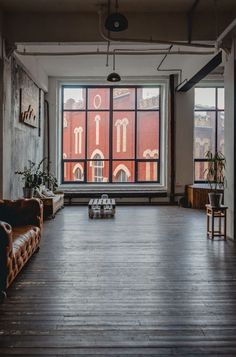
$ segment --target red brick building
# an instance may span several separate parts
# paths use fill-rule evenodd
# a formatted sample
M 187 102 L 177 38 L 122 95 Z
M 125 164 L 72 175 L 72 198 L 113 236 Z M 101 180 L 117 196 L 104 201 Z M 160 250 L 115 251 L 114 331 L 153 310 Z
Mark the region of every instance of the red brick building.
M 118 88 L 112 89 L 108 87 L 86 88 L 79 88 L 71 89 L 64 88 L 63 147 L 64 173 L 64 182 L 74 181 L 83 182 L 158 182 L 159 145 L 159 131 L 160 121 L 159 108 L 160 88 Z

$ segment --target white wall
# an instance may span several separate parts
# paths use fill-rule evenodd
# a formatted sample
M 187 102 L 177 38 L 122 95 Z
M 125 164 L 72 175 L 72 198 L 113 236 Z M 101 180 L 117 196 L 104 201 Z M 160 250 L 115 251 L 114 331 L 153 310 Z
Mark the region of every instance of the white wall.
M 176 136 L 175 151 L 176 167 L 175 188 L 177 193 L 185 193 L 185 185 L 193 183 L 193 145 L 194 105 L 194 89 L 184 93 L 182 92 L 176 92 Z
M 234 80 L 235 76 L 236 42 L 235 38 L 233 45 L 231 53 L 228 57 L 225 66 L 224 78 L 225 80 L 225 154 L 227 162 L 226 165 L 226 183 L 227 185 L 225 191 L 225 203 L 228 207 L 228 217 L 227 222 L 228 230 L 227 234 L 230 238 L 234 238 L 235 234 L 234 229 L 234 209 L 235 211 L 234 202 L 235 189 L 234 184 L 234 174 L 235 156 L 234 149 L 235 145 L 234 128 L 236 118 L 235 117 L 234 107 L 236 98 L 235 97 L 235 84 Z
M 34 82 L 45 92 L 49 91 L 48 90 L 48 76 L 45 71 L 42 65 L 39 61 L 37 57 L 33 57 L 21 56 L 16 55 L 16 56 L 20 61 L 21 64 L 24 69 L 29 75 Z

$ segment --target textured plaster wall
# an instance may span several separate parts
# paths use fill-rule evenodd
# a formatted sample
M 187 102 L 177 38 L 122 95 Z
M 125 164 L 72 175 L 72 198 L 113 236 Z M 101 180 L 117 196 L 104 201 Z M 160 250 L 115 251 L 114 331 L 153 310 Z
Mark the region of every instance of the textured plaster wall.
M 10 61 L 5 60 L 3 78 L 4 87 L 3 100 L 3 159 L 3 198 L 8 199 L 13 199 L 22 197 L 22 181 L 18 176 L 13 173 L 17 170 L 22 170 L 28 163 L 28 159 L 38 163 L 43 158 L 43 126 L 44 120 L 43 99 L 43 95 L 42 93 L 41 114 L 41 136 L 39 136 L 39 130 L 25 125 L 19 121 L 20 99 L 19 97 L 20 89 L 24 90 L 25 85 L 29 79 L 28 77 L 16 60 L 12 58 Z

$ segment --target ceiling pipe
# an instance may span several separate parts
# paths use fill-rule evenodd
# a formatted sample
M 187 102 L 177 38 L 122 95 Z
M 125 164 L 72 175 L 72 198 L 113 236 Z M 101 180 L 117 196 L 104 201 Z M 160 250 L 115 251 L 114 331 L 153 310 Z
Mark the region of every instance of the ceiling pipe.
M 225 29 L 218 37 L 216 40 L 217 49 L 218 48 L 220 48 L 222 43 L 222 42 L 229 33 L 236 28 L 236 17 Z
M 192 43 L 176 41 L 159 40 L 147 39 L 140 39 L 132 38 L 134 39 L 126 38 L 112 38 L 109 34 L 107 35 L 104 34 L 103 29 L 102 14 L 103 14 L 102 10 L 102 6 L 98 11 L 99 19 L 99 31 L 100 35 L 105 41 L 116 42 L 128 42 L 143 43 L 162 44 L 173 45 L 182 46 L 186 46 L 202 48 L 215 48 L 215 45 L 210 44 Z
M 180 82 L 182 82 L 182 70 L 180 69 L 162 69 L 160 68 L 161 66 L 164 62 L 167 57 L 171 52 L 171 50 L 173 46 L 174 45 L 171 45 L 168 50 L 168 54 L 167 52 L 164 57 L 162 59 L 157 67 L 157 71 L 160 72 L 160 71 L 163 72 L 177 72 L 179 75 Z
M 171 45 L 168 50 L 168 51 L 163 58 L 159 64 L 157 68 L 157 72 L 158 71 L 163 63 L 167 57 L 169 53 L 170 53 L 173 46 L 174 45 Z
M 152 50 L 154 49 L 148 50 L 129 50 L 115 49 L 112 51 L 98 51 L 64 52 L 30 52 L 15 50 L 15 53 L 21 56 L 73 56 L 96 55 L 112 55 L 116 52 L 116 55 L 167 55 L 165 54 L 172 55 L 210 55 L 215 54 L 215 51 L 184 51 L 176 50 L 178 51 L 173 51 L 169 53 L 168 50 Z

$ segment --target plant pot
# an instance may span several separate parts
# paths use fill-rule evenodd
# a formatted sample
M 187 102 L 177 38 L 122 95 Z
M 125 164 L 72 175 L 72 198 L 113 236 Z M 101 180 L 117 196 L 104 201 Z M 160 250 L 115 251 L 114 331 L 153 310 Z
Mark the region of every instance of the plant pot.
M 222 198 L 223 194 L 221 193 L 217 193 L 213 192 L 208 194 L 209 198 L 210 205 L 213 207 L 220 207 L 222 202 Z
M 32 188 L 23 187 L 23 197 L 26 198 L 32 198 L 34 193 L 34 189 Z

